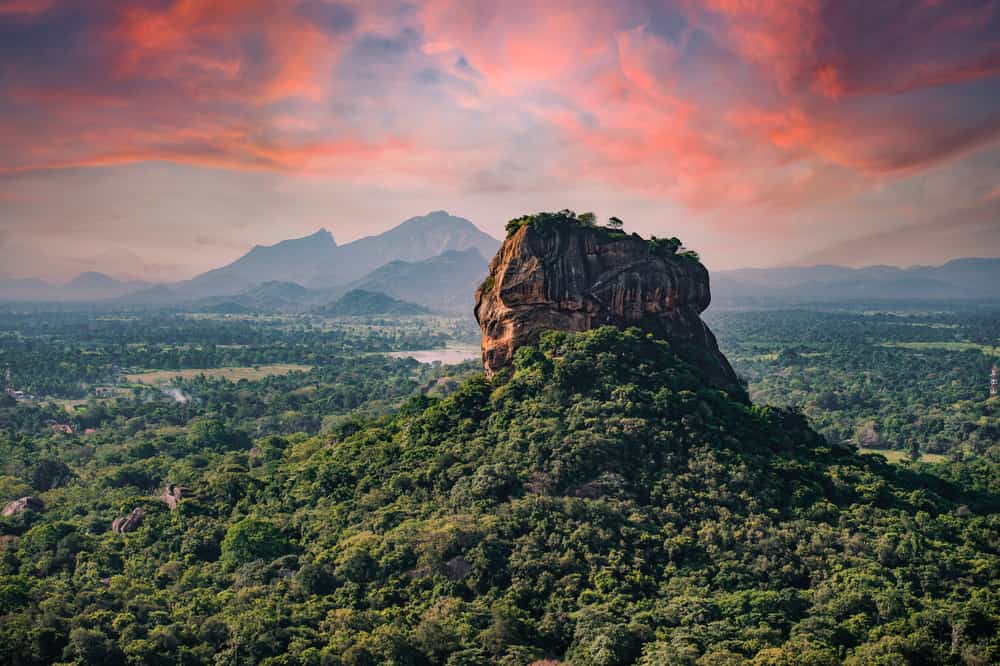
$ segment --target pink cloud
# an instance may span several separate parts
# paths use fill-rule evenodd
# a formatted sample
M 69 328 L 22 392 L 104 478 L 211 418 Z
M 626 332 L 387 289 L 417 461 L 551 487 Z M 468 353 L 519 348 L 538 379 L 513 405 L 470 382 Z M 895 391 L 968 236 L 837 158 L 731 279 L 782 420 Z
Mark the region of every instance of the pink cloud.
M 42 13 L 55 4 L 56 0 L 4 0 L 0 5 L 0 16 L 7 15 L 32 15 Z
M 307 0 L 178 0 L 164 4 L 100 2 L 103 20 L 88 28 L 79 59 L 96 61 L 78 77 L 43 76 L 32 59 L 11 68 L 4 99 L 18 110 L 3 120 L 0 170 L 6 173 L 160 160 L 226 169 L 329 174 L 464 186 L 504 160 L 558 182 L 592 181 L 705 209 L 745 206 L 789 206 L 858 193 L 859 182 L 902 177 L 963 156 L 1000 138 L 1000 115 L 988 109 L 991 94 L 955 96 L 955 89 L 994 81 L 1000 71 L 999 2 L 894 2 L 892 11 L 862 0 L 677 0 L 658 8 L 636 1 L 563 3 L 522 0 L 501 4 L 474 0 L 425 0 L 414 7 L 390 0 L 340 3 L 354 19 L 335 31 L 303 12 Z M 51 0 L 16 0 L 0 4 L 0 14 L 41 21 L 67 4 Z M 517 142 L 546 145 L 545 159 L 525 160 Z

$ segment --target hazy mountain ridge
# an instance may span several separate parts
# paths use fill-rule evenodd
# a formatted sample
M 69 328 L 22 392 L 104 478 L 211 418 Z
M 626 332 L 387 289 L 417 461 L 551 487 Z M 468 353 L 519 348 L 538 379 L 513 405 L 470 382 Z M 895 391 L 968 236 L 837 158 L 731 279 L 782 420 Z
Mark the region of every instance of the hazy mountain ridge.
M 93 301 L 120 299 L 121 304 L 148 305 L 167 305 L 214 299 L 199 305 L 213 308 L 222 303 L 221 297 L 240 297 L 234 300 L 241 307 L 249 307 L 247 302 L 256 300 L 248 291 L 267 283 L 292 283 L 321 293 L 315 298 L 306 297 L 290 299 L 312 305 L 328 303 L 332 298 L 365 281 L 370 273 L 391 262 L 421 262 L 449 252 L 475 249 L 480 256 L 491 256 L 500 245 L 500 241 L 482 231 L 467 219 L 451 215 L 445 211 L 435 211 L 423 216 L 413 217 L 381 234 L 365 237 L 339 247 L 330 232 L 324 228 L 308 236 L 286 240 L 269 246 L 258 245 L 230 264 L 203 273 L 189 280 L 174 283 L 122 282 L 103 274 L 85 273 L 62 286 L 31 278 L 0 278 L 0 300 L 17 301 Z
M 374 291 L 437 310 L 472 309 L 467 295 L 487 273 L 486 257 L 491 257 L 502 244 L 466 219 L 438 211 L 409 219 L 386 232 L 339 246 L 326 228 L 301 238 L 290 239 L 268 246 L 258 245 L 232 263 L 182 282 L 163 284 L 119 280 L 100 272 L 87 272 L 62 285 L 33 278 L 0 278 L 0 301 L 92 302 L 115 300 L 117 305 L 151 306 L 192 304 L 215 311 L 230 299 L 235 310 L 302 311 L 327 304 L 351 289 Z M 831 265 L 773 268 L 749 268 L 715 272 L 712 277 L 713 303 L 725 307 L 865 300 L 1000 299 L 1000 258 L 961 258 L 936 266 L 851 268 Z M 250 293 L 269 283 L 293 284 L 309 291 L 296 294 Z
M 196 311 L 229 314 L 236 314 L 258 312 L 301 312 L 319 304 L 326 303 L 335 296 L 328 291 L 310 290 L 294 282 L 280 281 L 269 281 L 257 285 L 239 294 L 208 297 L 194 302 L 192 306 Z
M 365 237 L 338 247 L 329 232 L 322 230 L 307 237 L 289 240 L 270 246 L 258 246 L 231 264 L 205 273 L 175 287 L 181 296 L 199 297 L 237 293 L 264 281 L 294 282 L 309 288 L 321 288 L 342 286 L 361 279 L 378 268 L 393 261 L 422 261 L 452 250 L 478 249 L 481 254 L 494 252 L 501 243 L 482 231 L 467 219 L 453 216 L 444 211 L 436 211 L 424 216 L 411 218 L 381 234 Z
M 462 251 L 450 250 L 431 258 L 418 262 L 393 261 L 377 269 L 358 282 L 352 284 L 352 288 L 385 293 L 398 299 L 417 303 L 430 309 L 471 313 L 474 303 L 471 293 L 487 275 L 488 263 L 479 250 L 470 248 Z
M 887 266 L 874 266 L 855 268 L 828 265 L 762 269 L 750 268 L 716 272 L 713 276 L 713 289 L 715 304 L 733 306 L 770 303 L 823 302 L 854 300 L 937 300 L 960 299 L 1000 299 L 1000 258 L 960 258 L 938 266 L 917 266 L 906 268 Z
M 175 286 L 176 291 L 213 295 L 217 293 L 230 293 L 235 286 L 241 289 L 268 282 L 278 282 L 307 284 L 331 262 L 336 260 L 338 247 L 332 235 L 324 228 L 306 237 L 285 240 L 270 246 L 255 245 L 249 252 L 230 264 L 207 272 Z
M 376 292 L 360 289 L 353 289 L 334 302 L 315 310 L 317 314 L 336 317 L 351 316 L 416 315 L 429 313 L 428 309 L 420 305 L 394 298 L 381 292 Z
M 104 273 L 88 271 L 63 284 L 55 284 L 36 278 L 0 278 L 0 300 L 23 301 L 71 301 L 100 300 L 118 297 L 153 287 L 152 283 L 141 281 L 120 281 Z
M 483 256 L 492 256 L 500 246 L 500 241 L 482 231 L 467 219 L 450 215 L 445 211 L 435 211 L 425 216 L 411 218 L 385 233 L 359 239 L 342 247 L 336 262 L 306 286 L 330 286 L 349 283 L 363 278 L 373 271 L 394 261 L 417 262 L 431 259 L 451 251 L 462 251 L 474 248 Z

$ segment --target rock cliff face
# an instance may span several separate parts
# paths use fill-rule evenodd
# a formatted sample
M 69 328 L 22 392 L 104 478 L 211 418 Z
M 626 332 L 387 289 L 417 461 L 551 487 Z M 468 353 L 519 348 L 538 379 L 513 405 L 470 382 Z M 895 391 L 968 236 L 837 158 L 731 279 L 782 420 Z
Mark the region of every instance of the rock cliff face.
M 709 272 L 695 259 L 656 250 L 648 240 L 575 224 L 562 224 L 537 228 L 529 223 L 510 235 L 490 264 L 489 276 L 476 292 L 475 315 L 482 329 L 483 362 L 488 376 L 509 364 L 517 347 L 536 343 L 543 332 L 550 330 L 578 332 L 609 324 L 621 328 L 636 326 L 668 341 L 678 355 L 697 367 L 718 387 L 732 389 L 740 386 L 734 371 L 718 348 L 715 337 L 699 316 L 710 304 Z

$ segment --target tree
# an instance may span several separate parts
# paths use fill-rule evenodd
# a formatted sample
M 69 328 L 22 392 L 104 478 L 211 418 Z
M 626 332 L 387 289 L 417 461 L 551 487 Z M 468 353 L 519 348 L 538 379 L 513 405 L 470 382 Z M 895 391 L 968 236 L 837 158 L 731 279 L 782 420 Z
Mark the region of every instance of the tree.
M 586 212 L 578 215 L 577 218 L 580 222 L 588 226 L 592 226 L 596 225 L 597 220 L 596 215 L 592 212 Z
M 657 238 L 656 236 L 652 236 L 650 242 L 655 251 L 670 255 L 675 254 L 682 248 L 682 242 L 677 237 L 665 238 Z
M 214 419 L 205 419 L 196 420 L 188 427 L 187 442 L 192 448 L 198 450 L 205 449 L 215 451 L 223 451 L 230 447 L 233 438 L 222 423 Z
M 608 220 L 607 227 L 614 230 L 622 230 L 624 222 L 619 218 L 615 216 L 611 216 Z
M 257 560 L 271 561 L 291 551 L 291 545 L 276 526 L 268 522 L 252 518 L 247 518 L 229 527 L 221 544 L 221 562 L 228 568 L 233 569 L 241 565 Z
M 32 472 L 32 486 L 40 491 L 47 491 L 64 485 L 72 479 L 73 474 L 69 467 L 64 463 L 60 461 L 52 459 L 42 459 L 35 466 Z

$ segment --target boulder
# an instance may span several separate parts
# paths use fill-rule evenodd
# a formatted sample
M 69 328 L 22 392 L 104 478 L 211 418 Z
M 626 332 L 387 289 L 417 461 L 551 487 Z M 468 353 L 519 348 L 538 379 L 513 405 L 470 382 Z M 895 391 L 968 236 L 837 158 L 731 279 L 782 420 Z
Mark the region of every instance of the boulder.
M 510 233 L 490 265 L 490 274 L 476 292 L 475 316 L 482 330 L 483 364 L 488 377 L 511 363 L 517 347 L 536 344 L 542 333 L 551 330 L 579 332 L 607 325 L 623 328 L 635 326 L 669 342 L 677 355 L 700 369 L 710 383 L 721 388 L 740 390 L 737 376 L 719 348 L 715 337 L 699 316 L 711 302 L 708 270 L 692 255 L 679 254 L 640 237 L 582 224 L 569 218 L 564 222 L 540 226 L 524 224 Z
M 157 498 L 164 502 L 165 502 L 171 511 L 176 510 L 186 490 L 186 488 L 170 483 L 165 488 L 163 493 Z
M 115 519 L 112 524 L 112 530 L 114 533 L 121 534 L 132 532 L 138 529 L 142 524 L 146 515 L 146 511 L 140 507 L 133 510 L 129 515 Z
M 39 498 L 31 496 L 26 496 L 10 502 L 3 507 L 2 516 L 8 517 L 20 514 L 27 510 L 40 511 L 44 509 L 44 504 Z

